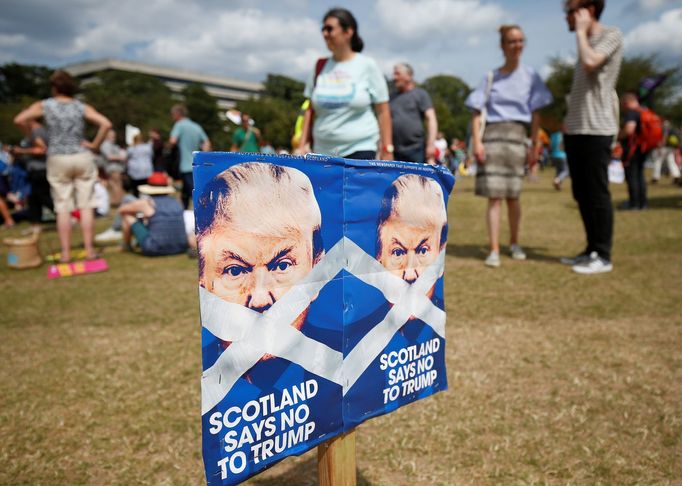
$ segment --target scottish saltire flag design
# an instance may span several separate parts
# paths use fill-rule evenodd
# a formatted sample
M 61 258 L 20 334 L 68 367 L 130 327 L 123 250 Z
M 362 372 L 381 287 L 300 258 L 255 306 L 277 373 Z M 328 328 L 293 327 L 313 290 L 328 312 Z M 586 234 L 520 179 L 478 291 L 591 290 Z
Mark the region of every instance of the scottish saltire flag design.
M 300 454 L 370 418 L 446 389 L 443 274 L 447 227 L 447 200 L 455 180 L 445 168 L 399 162 L 359 161 L 317 156 L 297 157 L 223 153 L 196 153 L 194 160 L 194 205 L 199 254 L 199 290 L 202 330 L 202 411 L 203 453 L 208 485 L 236 484 L 289 455 Z

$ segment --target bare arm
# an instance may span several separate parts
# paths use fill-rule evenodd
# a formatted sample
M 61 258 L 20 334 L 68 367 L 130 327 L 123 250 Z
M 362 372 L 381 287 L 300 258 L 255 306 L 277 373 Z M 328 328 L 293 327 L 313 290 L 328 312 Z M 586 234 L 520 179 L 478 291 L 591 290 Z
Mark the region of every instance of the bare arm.
M 137 214 L 142 213 L 146 218 L 150 218 L 154 214 L 155 210 L 151 203 L 149 199 L 139 199 L 126 204 L 119 207 L 118 211 L 122 216 L 126 216 L 126 215 L 135 217 Z
M 90 105 L 86 104 L 85 107 L 84 116 L 87 121 L 95 125 L 99 126 L 96 136 L 91 143 L 87 144 L 90 149 L 98 150 L 107 133 L 112 128 L 112 124 L 108 118 L 101 114 Z
M 426 145 L 425 150 L 426 154 L 426 162 L 430 164 L 435 164 L 435 141 L 438 129 L 438 124 L 434 107 L 429 109 L 424 114 L 426 122 L 427 134 Z
M 482 142 L 482 134 L 480 129 L 481 115 L 480 111 L 473 111 L 472 116 L 471 133 L 473 149 L 473 155 L 477 162 L 481 163 L 485 163 L 485 150 L 484 146 Z
M 212 149 L 212 144 L 210 140 L 208 138 L 204 140 L 202 144 L 202 151 L 211 151 Z
M 312 122 L 312 112 L 310 107 L 305 111 L 304 115 L 299 144 L 297 149 L 295 153 L 302 154 L 306 153 L 311 151 L 310 142 L 310 134 Z
M 14 123 L 20 128 L 27 130 L 29 129 L 28 124 L 30 121 L 40 119 L 43 115 L 43 108 L 42 101 L 36 101 L 27 108 L 20 112 L 14 119 Z
M 393 154 L 385 151 L 385 147 L 393 144 L 392 139 L 392 124 L 389 104 L 387 101 L 382 103 L 377 103 L 375 106 L 379 127 L 380 137 L 380 153 L 379 158 L 382 160 L 393 160 Z
M 589 45 L 588 38 L 588 30 L 590 26 L 591 18 L 589 12 L 586 8 L 582 8 L 575 13 L 577 49 L 581 65 L 589 74 L 603 65 L 606 60 L 606 56 L 596 51 Z
M 622 129 L 620 134 L 619 139 L 625 139 L 631 137 L 635 134 L 636 130 L 636 121 L 631 120 L 631 121 L 626 122 Z
M 532 115 L 531 128 L 531 146 L 528 155 L 528 163 L 530 167 L 534 166 L 537 162 L 538 155 L 538 151 L 541 145 L 541 142 L 538 137 L 540 124 L 540 116 L 538 111 L 534 111 Z
M 34 146 L 25 148 L 16 146 L 12 146 L 12 154 L 17 155 L 29 155 L 38 156 L 46 154 L 47 150 L 47 146 L 45 142 L 42 138 L 39 137 L 34 140 Z

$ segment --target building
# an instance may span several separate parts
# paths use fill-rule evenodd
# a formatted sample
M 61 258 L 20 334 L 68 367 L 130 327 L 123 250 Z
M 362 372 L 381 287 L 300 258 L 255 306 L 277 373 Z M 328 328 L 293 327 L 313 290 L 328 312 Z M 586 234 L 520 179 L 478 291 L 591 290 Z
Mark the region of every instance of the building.
M 218 105 L 221 110 L 226 110 L 234 107 L 237 101 L 245 100 L 258 96 L 263 89 L 262 83 L 244 81 L 226 77 L 204 74 L 185 70 L 159 66 L 138 62 L 113 59 L 106 59 L 83 62 L 67 65 L 64 69 L 83 83 L 96 82 L 98 73 L 111 70 L 145 74 L 155 76 L 166 84 L 173 93 L 180 93 L 188 85 L 192 83 L 198 83 L 203 85 L 207 92 L 218 100 Z

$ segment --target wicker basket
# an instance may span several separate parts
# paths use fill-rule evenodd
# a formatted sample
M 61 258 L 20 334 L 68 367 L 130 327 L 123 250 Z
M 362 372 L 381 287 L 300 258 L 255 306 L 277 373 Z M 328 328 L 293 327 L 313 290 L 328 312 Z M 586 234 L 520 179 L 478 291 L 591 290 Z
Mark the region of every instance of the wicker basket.
M 42 260 L 38 246 L 38 235 L 36 234 L 28 238 L 14 238 L 8 237 L 3 240 L 4 244 L 8 247 L 7 263 L 10 268 L 19 269 L 24 269 L 37 267 L 42 264 Z

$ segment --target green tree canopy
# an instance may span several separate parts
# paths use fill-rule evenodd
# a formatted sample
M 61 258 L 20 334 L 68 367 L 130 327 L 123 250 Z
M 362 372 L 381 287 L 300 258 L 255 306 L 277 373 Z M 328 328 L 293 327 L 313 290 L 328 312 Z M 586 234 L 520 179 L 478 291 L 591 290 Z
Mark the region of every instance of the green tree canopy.
M 173 104 L 173 100 L 170 89 L 160 80 L 150 75 L 117 71 L 106 71 L 99 74 L 97 80 L 89 83 L 83 87 L 83 93 L 86 101 L 111 120 L 115 129 L 120 132 L 124 130 L 126 123 L 135 125 L 145 132 L 150 128 L 155 127 L 167 134 L 172 121 L 170 117 L 170 109 Z
M 189 113 L 189 117 L 203 128 L 211 140 L 216 150 L 229 150 L 229 138 L 225 130 L 225 122 L 222 121 L 219 115 L 219 110 L 216 99 L 207 92 L 203 85 L 196 83 L 192 83 L 183 90 L 184 101 Z
M 45 66 L 33 65 L 23 65 L 15 63 L 8 63 L 0 67 L 0 103 L 4 103 L 17 102 L 23 98 L 38 99 L 43 99 L 50 96 L 50 90 L 49 77 L 54 70 Z
M 296 107 L 298 107 L 303 103 L 304 99 L 303 92 L 306 85 L 302 82 L 282 75 L 268 74 L 264 86 L 263 95 L 268 97 L 277 98 L 289 102 Z
M 237 103 L 237 109 L 248 113 L 261 131 L 263 141 L 269 141 L 274 147 L 290 147 L 296 119 L 299 113 L 300 107 L 304 100 L 303 94 L 304 88 L 303 82 L 282 75 L 268 74 L 264 84 L 264 89 L 260 98 L 244 101 Z
M 466 136 L 468 124 L 471 117 L 469 110 L 465 107 L 464 103 L 471 89 L 464 81 L 457 77 L 448 75 L 438 75 L 427 79 L 421 86 L 429 93 L 432 99 L 438 120 L 439 130 L 443 132 L 448 140 L 454 137 L 463 138 Z
M 298 115 L 298 108 L 292 102 L 268 96 L 263 96 L 259 99 L 252 99 L 240 102 L 236 105 L 238 110 L 248 113 L 254 121 L 261 132 L 263 140 L 268 141 L 275 147 L 290 147 L 296 118 Z
M 656 112 L 669 119 L 678 125 L 682 122 L 682 113 L 674 108 L 679 104 L 679 99 L 676 95 L 680 88 L 679 69 L 672 69 L 666 70 L 661 67 L 654 56 L 637 56 L 639 57 L 624 58 L 616 88 L 619 95 L 627 91 L 637 92 L 641 80 L 647 77 L 668 74 L 666 81 L 655 90 L 649 104 Z M 554 125 L 562 121 L 566 113 L 566 98 L 570 90 L 574 68 L 573 64 L 554 57 L 551 62 L 552 72 L 546 82 L 554 97 L 554 103 L 542 110 L 544 124 Z

